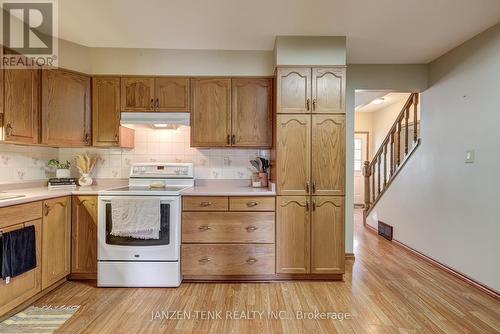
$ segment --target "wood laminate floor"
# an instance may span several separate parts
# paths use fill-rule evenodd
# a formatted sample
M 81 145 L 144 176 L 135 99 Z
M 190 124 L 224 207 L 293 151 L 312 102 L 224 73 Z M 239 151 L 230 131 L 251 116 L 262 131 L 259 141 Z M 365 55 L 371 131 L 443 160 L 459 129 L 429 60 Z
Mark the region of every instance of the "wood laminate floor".
M 79 310 L 59 331 L 68 333 L 282 333 L 500 333 L 500 302 L 372 233 L 362 226 L 360 210 L 356 210 L 355 239 L 355 250 L 356 260 L 348 262 L 345 282 L 287 282 L 240 284 L 183 284 L 179 289 L 121 289 L 115 288 L 97 289 L 93 282 L 68 282 L 36 302 L 36 306 L 82 305 Z M 352 319 L 342 320 L 296 320 L 296 311 L 344 312 Z M 204 320 L 201 312 L 196 320 L 196 311 L 219 311 L 222 319 Z M 175 314 L 176 320 L 164 318 L 173 315 L 167 311 L 188 311 L 192 313 Z M 225 319 L 230 316 L 242 318 L 243 314 L 257 319 Z M 256 311 L 265 313 L 235 313 L 234 311 Z M 271 319 L 280 316 L 286 319 L 279 320 Z M 211 313 L 211 317 L 218 317 L 217 313 Z M 191 315 L 191 320 L 181 319 Z M 329 314 L 338 317 L 343 314 Z

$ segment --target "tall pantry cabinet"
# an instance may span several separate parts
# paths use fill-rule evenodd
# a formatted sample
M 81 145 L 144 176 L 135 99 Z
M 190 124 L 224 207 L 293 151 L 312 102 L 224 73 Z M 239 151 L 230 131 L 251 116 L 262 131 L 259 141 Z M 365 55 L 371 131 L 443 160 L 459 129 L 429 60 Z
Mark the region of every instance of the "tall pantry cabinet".
M 278 275 L 297 275 L 314 277 L 320 274 L 340 275 L 344 273 L 344 217 L 345 161 L 345 66 L 333 67 L 278 67 L 276 78 L 276 105 L 273 179 L 276 183 L 278 197 L 276 203 L 277 231 L 277 258 L 276 271 Z

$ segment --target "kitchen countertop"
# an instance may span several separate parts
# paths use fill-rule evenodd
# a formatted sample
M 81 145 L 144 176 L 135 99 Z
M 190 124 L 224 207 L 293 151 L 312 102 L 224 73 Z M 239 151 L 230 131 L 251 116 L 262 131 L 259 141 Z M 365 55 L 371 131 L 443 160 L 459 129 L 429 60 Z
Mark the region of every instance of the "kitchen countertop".
M 249 186 L 249 180 L 195 180 L 195 186 L 186 189 L 181 192 L 181 195 L 186 196 L 275 196 L 276 194 L 274 184 L 270 183 L 270 188 L 253 188 Z
M 14 195 L 24 195 L 23 197 L 13 198 L 12 199 L 0 200 L 0 207 L 4 207 L 36 201 L 47 199 L 73 195 L 97 195 L 99 191 L 107 190 L 127 185 L 128 180 L 124 179 L 116 180 L 97 181 L 97 184 L 89 187 L 78 187 L 75 189 L 70 189 L 48 190 L 47 186 L 43 185 L 43 182 L 30 184 L 21 184 L 16 188 L 14 184 L 7 187 L 0 187 L 0 191 Z M 181 192 L 181 196 L 276 196 L 274 184 L 270 183 L 270 188 L 250 188 L 248 180 L 195 180 L 195 186 L 186 189 Z

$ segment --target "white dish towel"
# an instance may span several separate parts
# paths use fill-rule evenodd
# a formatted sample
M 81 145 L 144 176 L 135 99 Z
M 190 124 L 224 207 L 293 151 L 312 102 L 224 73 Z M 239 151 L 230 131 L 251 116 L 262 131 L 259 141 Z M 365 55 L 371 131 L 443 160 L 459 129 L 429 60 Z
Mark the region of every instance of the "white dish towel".
M 157 198 L 111 198 L 112 226 L 111 235 L 125 237 L 130 237 L 138 239 L 159 239 L 159 233 L 161 228 L 160 205 L 160 200 Z

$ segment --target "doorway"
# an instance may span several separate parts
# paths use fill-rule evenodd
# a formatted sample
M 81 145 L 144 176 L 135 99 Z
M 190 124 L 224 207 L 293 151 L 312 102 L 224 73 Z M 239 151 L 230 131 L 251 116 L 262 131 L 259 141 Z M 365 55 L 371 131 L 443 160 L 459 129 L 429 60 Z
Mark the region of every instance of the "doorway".
M 363 167 L 364 161 L 369 161 L 369 132 L 365 131 L 359 131 L 355 132 L 354 145 L 354 205 L 357 207 L 364 207 L 364 186 Z

